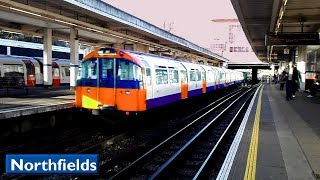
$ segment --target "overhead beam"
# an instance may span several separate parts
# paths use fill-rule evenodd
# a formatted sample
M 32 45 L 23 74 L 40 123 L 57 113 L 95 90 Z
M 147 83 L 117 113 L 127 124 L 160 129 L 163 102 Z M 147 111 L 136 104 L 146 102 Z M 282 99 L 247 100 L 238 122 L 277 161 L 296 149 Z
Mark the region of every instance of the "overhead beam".
M 280 10 L 281 2 L 283 1 L 277 0 L 273 0 L 273 5 L 271 18 L 270 23 L 269 32 L 274 32 L 278 16 Z
M 303 23 L 306 24 L 319 24 L 320 22 L 320 15 L 313 15 L 315 16 L 307 15 L 301 15 L 289 16 L 287 15 L 283 17 L 282 22 L 284 24 L 300 24 L 302 17 L 303 19 Z
M 271 18 L 262 17 L 259 17 L 255 18 L 247 18 L 245 19 L 246 25 L 269 25 L 270 19 Z

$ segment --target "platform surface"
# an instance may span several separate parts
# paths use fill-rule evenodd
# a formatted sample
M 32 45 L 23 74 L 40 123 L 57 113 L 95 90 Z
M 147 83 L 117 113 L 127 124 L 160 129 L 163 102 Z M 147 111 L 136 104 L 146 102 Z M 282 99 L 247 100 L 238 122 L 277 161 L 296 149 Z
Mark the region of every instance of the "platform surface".
M 75 97 L 74 96 L 74 90 L 71 90 L 67 87 L 60 87 L 58 88 L 52 88 L 48 89 L 40 88 L 29 88 L 28 94 L 25 94 L 24 90 L 10 90 L 8 97 L 6 94 L 4 89 L 0 90 L 0 120 L 5 119 L 27 115 L 31 115 L 34 114 L 47 112 L 56 110 L 69 108 L 73 107 Z
M 289 101 L 285 100 L 285 91 L 280 91 L 278 85 L 270 84 L 263 85 L 261 100 L 261 106 L 258 108 L 258 102 L 259 96 L 257 95 L 248 119 L 244 129 L 243 134 L 234 158 L 230 169 L 227 176 L 221 176 L 230 179 L 248 179 L 248 173 L 254 175 L 255 179 L 309 179 L 320 179 L 320 94 L 314 98 L 307 98 L 308 93 L 302 92 L 298 92 L 293 100 Z M 257 140 L 257 154 L 255 158 L 252 158 L 251 155 L 255 148 L 253 145 L 254 139 Z M 259 122 L 259 127 L 257 132 L 253 131 L 254 127 L 254 122 L 257 118 Z M 260 118 L 256 117 L 257 108 L 260 109 Z M 251 167 L 253 163 L 255 169 Z

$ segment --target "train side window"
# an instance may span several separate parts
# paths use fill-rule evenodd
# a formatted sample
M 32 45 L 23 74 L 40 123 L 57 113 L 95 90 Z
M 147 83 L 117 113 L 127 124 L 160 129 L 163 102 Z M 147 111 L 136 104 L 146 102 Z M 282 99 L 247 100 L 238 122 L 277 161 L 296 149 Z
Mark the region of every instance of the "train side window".
M 151 76 L 151 72 L 150 68 L 146 68 L 146 76 Z
M 190 81 L 197 81 L 197 75 L 196 71 L 192 70 L 190 72 Z
M 224 75 L 226 75 L 224 73 L 220 73 L 220 79 L 224 79 Z
M 178 83 L 179 81 L 179 79 L 178 70 L 174 70 L 170 69 L 169 71 L 169 75 L 170 83 Z
M 4 64 L 3 67 L 4 76 L 24 76 L 24 72 L 23 65 L 15 64 Z
M 197 81 L 201 81 L 202 80 L 201 77 L 201 71 L 199 70 L 197 70 Z
M 206 72 L 205 71 L 201 71 L 201 74 L 202 80 L 206 80 Z
M 146 68 L 145 71 L 146 69 L 146 82 L 147 86 L 148 86 L 152 85 L 151 76 L 151 72 L 150 68 Z
M 61 74 L 64 78 L 66 75 L 65 68 L 63 66 L 61 69 Z
M 163 69 L 158 69 L 154 70 L 156 71 L 156 84 L 168 84 L 168 71 Z
M 70 68 L 68 67 L 64 67 L 65 72 L 65 76 L 70 76 Z

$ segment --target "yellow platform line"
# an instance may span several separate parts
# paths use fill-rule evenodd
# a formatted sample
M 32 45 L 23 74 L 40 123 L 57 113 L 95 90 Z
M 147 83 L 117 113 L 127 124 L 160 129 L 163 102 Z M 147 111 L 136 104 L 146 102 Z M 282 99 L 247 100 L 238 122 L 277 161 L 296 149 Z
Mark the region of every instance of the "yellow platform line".
M 258 147 L 259 128 L 260 117 L 261 107 L 261 98 L 262 96 L 263 86 L 260 91 L 258 100 L 257 107 L 256 111 L 254 124 L 252 133 L 250 146 L 248 155 L 246 169 L 245 173 L 244 180 L 255 180 L 256 172 L 256 166 Z

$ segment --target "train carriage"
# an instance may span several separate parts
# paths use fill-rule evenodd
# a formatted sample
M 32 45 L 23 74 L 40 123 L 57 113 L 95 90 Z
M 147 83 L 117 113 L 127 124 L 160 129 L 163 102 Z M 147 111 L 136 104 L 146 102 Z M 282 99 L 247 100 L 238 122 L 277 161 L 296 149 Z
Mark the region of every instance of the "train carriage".
M 90 53 L 84 58 L 81 68 L 81 77 L 77 80 L 76 95 L 76 107 L 100 111 L 101 110 L 110 109 L 129 112 L 130 111 L 139 112 L 161 106 L 184 99 L 195 96 L 220 88 L 224 88 L 232 84 L 231 81 L 235 83 L 235 75 L 232 75 L 234 71 L 210 66 L 197 64 L 181 60 L 136 52 L 110 48 L 101 48 Z
M 43 80 L 43 58 L 21 56 L 7 55 L 0 55 L 0 77 L 6 77 L 11 76 L 20 77 L 24 80 L 26 85 L 29 87 L 43 86 L 44 81 Z M 69 60 L 65 60 L 53 59 L 52 64 L 52 70 L 53 86 L 70 85 L 70 69 L 69 71 L 70 64 Z
M 31 87 L 40 85 L 42 83 L 41 80 L 39 63 L 34 59 L 29 57 L 20 56 L 0 55 L 0 64 L 1 70 L 0 68 L 1 73 L 1 77 L 7 77 L 11 76 L 20 77 L 24 79 L 26 85 Z

